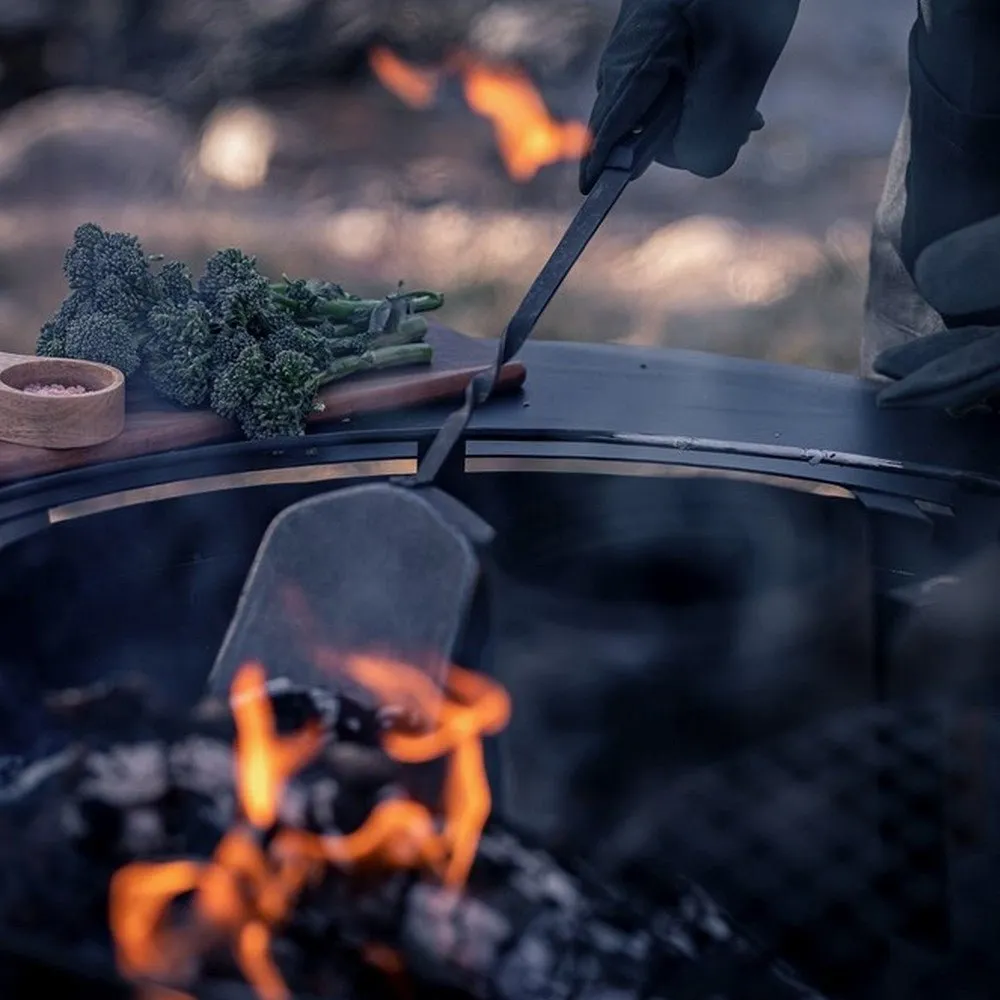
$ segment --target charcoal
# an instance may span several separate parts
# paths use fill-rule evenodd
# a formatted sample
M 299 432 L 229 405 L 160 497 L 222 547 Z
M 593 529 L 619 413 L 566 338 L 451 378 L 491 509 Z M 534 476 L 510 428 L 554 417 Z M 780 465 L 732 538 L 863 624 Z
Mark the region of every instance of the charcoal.
M 677 876 L 671 896 L 650 904 L 635 893 L 598 881 L 574 864 L 564 863 L 496 818 L 484 830 L 467 885 L 459 891 L 411 871 L 347 873 L 330 867 L 319 884 L 307 887 L 273 945 L 273 956 L 300 995 L 380 997 L 388 987 L 381 973 L 365 959 L 374 944 L 401 956 L 419 997 L 432 995 L 485 1000 L 633 998 L 675 1000 L 820 1000 L 790 970 L 758 948 L 703 888 Z M 232 720 L 221 701 L 206 702 L 181 719 L 157 709 L 134 687 L 111 684 L 63 694 L 48 703 L 74 722 L 62 751 L 27 761 L 0 791 L 0 946 L 8 933 L 92 963 L 98 952 L 112 968 L 112 946 L 107 924 L 108 884 L 114 872 L 128 861 L 210 857 L 222 836 L 240 822 L 233 787 Z M 306 722 L 320 723 L 328 740 L 320 756 L 290 780 L 278 823 L 327 835 L 355 831 L 380 800 L 413 792 L 380 750 L 378 712 L 346 695 L 306 690 L 275 680 L 268 689 L 277 724 L 289 731 Z M 213 961 L 203 975 L 234 979 L 227 964 Z M 337 729 L 348 718 L 359 724 Z
M 407 956 L 425 975 L 479 997 L 536 997 L 653 996 L 806 998 L 816 996 L 787 970 L 768 961 L 735 926 L 709 895 L 690 881 L 678 879 L 673 904 L 669 909 L 644 906 L 631 895 L 615 894 L 575 875 L 542 850 L 529 847 L 509 831 L 491 829 L 483 838 L 468 892 L 454 902 L 440 886 L 417 884 L 409 893 L 402 937 Z

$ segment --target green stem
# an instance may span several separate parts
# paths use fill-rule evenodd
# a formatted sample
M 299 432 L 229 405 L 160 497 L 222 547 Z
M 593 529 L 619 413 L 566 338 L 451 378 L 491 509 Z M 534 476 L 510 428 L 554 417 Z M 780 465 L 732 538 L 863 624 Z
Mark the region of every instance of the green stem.
M 422 343 L 410 343 L 393 346 L 384 346 L 357 356 L 343 358 L 335 362 L 317 381 L 318 388 L 360 372 L 426 364 L 430 363 L 434 354 L 431 345 Z
M 429 327 L 423 316 L 408 316 L 401 320 L 395 330 L 374 337 L 365 332 L 330 338 L 327 343 L 333 357 L 355 356 L 374 349 L 421 342 L 424 338 Z
M 330 319 L 346 321 L 354 320 L 368 315 L 385 300 L 379 299 L 354 299 L 344 298 L 320 300 L 314 303 L 307 315 L 301 317 L 302 322 L 311 319 Z M 417 313 L 436 310 L 444 304 L 444 296 L 424 289 L 400 294 L 391 298 L 408 302 L 411 311 Z M 279 305 L 297 315 L 303 304 L 288 297 L 280 292 L 275 286 L 271 286 L 273 299 Z
M 408 301 L 412 312 L 417 313 L 436 310 L 444 306 L 444 298 L 443 294 L 427 290 L 416 290 L 393 297 Z
M 331 299 L 314 302 L 308 313 L 303 313 L 303 303 L 286 296 L 274 290 L 271 295 L 275 303 L 291 312 L 302 322 L 311 320 L 330 319 L 347 321 L 361 315 L 368 315 L 382 300 L 342 299 Z

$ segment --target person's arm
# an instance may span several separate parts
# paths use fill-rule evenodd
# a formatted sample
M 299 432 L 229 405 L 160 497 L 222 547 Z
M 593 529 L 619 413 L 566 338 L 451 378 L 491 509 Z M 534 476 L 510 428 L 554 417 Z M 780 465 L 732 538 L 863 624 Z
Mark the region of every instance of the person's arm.
M 668 86 L 683 89 L 683 108 L 675 133 L 665 137 L 658 161 L 706 177 L 719 176 L 731 167 L 750 132 L 764 125 L 756 105 L 788 38 L 798 12 L 799 0 L 624 0 L 598 70 L 598 94 L 590 120 L 593 146 L 581 165 L 580 187 L 587 194 L 614 146 L 644 120 Z

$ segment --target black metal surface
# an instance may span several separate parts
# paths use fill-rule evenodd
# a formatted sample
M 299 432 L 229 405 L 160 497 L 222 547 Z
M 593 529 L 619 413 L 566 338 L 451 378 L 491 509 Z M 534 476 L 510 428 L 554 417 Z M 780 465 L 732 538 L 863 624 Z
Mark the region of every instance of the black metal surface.
M 713 441 L 760 461 L 762 471 L 773 462 L 787 469 L 798 465 L 803 476 L 836 482 L 842 468 L 873 476 L 883 473 L 948 478 L 959 472 L 980 488 L 1000 489 L 1000 421 L 991 417 L 970 417 L 960 421 L 929 413 L 886 413 L 875 408 L 875 385 L 849 376 L 696 352 L 537 342 L 524 350 L 529 376 L 524 399 L 497 400 L 473 419 L 471 429 L 474 436 L 574 438 L 622 444 L 647 444 L 673 451 L 716 452 Z M 433 422 L 433 412 L 413 416 Z

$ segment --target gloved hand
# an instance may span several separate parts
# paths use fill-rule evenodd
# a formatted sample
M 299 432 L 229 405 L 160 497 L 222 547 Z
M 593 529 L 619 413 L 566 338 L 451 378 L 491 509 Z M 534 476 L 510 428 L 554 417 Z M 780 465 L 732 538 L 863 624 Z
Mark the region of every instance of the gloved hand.
M 877 402 L 880 407 L 918 407 L 940 409 L 955 415 L 994 404 L 1000 395 L 1000 327 L 984 326 L 967 326 L 920 337 L 884 351 L 876 357 L 873 366 L 877 373 L 895 380 L 879 392 Z
M 929 245 L 919 256 L 914 267 L 914 280 L 919 294 L 953 326 L 941 332 L 916 339 L 882 352 L 874 361 L 874 371 L 895 381 L 880 391 L 877 400 L 881 407 L 921 407 L 941 409 L 956 415 L 976 408 L 995 407 L 1000 400 L 1000 327 L 996 320 L 1000 299 L 1000 217 L 993 217 L 952 233 Z
M 612 148 L 645 120 L 669 87 L 683 88 L 683 108 L 674 135 L 665 136 L 656 161 L 706 177 L 716 177 L 729 169 L 752 131 L 764 126 L 756 105 L 796 19 L 800 0 L 622 0 L 621 11 L 600 63 L 597 98 L 590 121 L 593 146 L 581 164 L 580 189 L 585 195 L 593 186 Z

